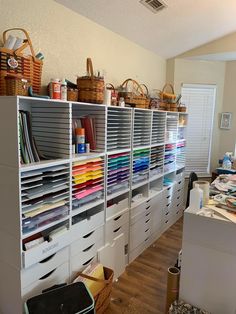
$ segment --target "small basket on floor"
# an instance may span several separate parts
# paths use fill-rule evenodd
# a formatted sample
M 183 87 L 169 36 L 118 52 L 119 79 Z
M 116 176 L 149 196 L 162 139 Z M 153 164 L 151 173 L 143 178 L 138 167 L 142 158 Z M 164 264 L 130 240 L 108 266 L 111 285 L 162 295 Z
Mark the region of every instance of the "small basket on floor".
M 78 276 L 88 279 L 98 282 L 103 282 L 104 284 L 103 288 L 94 296 L 96 314 L 101 314 L 105 312 L 105 311 L 108 307 L 110 303 L 112 288 L 113 279 L 114 275 L 114 271 L 113 270 L 106 267 L 103 267 L 105 280 L 96 278 L 88 275 L 84 274 L 81 272 L 78 273 Z

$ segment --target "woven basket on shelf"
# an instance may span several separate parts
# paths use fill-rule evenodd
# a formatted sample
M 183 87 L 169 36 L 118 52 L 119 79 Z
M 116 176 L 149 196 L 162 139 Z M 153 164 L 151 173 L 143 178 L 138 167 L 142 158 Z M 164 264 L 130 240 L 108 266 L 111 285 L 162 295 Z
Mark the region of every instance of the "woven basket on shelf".
M 28 81 L 24 79 L 20 76 L 11 75 L 7 75 L 5 78 L 6 90 L 6 95 L 9 96 L 15 96 L 19 95 L 24 96 L 28 96 L 28 90 L 30 85 Z
M 163 88 L 160 92 L 159 94 L 160 100 L 165 101 L 163 102 L 168 102 L 172 103 L 174 102 L 176 98 L 176 94 L 175 94 L 173 85 L 169 83 L 166 83 Z
M 91 58 L 87 58 L 87 76 L 79 77 L 77 78 L 78 94 L 78 100 L 82 102 L 87 102 L 92 103 L 103 104 L 104 96 L 104 78 L 102 77 L 98 77 L 94 76 L 93 67 Z
M 131 106 L 138 108 L 149 108 L 149 103 L 148 99 L 143 90 L 142 86 L 136 81 L 132 79 L 127 79 L 121 84 L 119 93 L 119 97 L 124 97 L 125 103 Z M 131 84 L 130 89 L 128 89 L 128 84 Z M 127 91 L 130 90 L 132 91 Z
M 29 36 L 26 30 L 19 28 L 6 29 L 3 33 L 3 42 L 5 45 L 7 32 L 15 30 L 24 32 L 25 38 L 23 44 L 21 47 L 15 50 L 11 50 L 4 47 L 0 48 L 0 95 L 7 95 L 6 86 L 6 82 L 5 77 L 9 74 L 22 75 L 22 77 L 31 83 L 34 93 L 39 94 L 41 86 L 41 79 L 43 62 L 35 57 L 34 50 Z M 22 51 L 29 47 L 32 55 L 28 56 L 24 55 Z
M 77 102 L 78 100 L 78 89 L 74 89 L 68 88 L 67 91 L 67 100 L 69 101 L 73 101 Z
M 81 271 L 77 274 L 81 277 L 92 280 L 98 282 L 102 282 L 104 283 L 104 287 L 94 296 L 95 304 L 96 314 L 100 314 L 104 313 L 108 306 L 109 306 L 111 297 L 112 287 L 114 272 L 113 270 L 106 267 L 103 267 L 105 280 L 96 278 L 82 273 Z

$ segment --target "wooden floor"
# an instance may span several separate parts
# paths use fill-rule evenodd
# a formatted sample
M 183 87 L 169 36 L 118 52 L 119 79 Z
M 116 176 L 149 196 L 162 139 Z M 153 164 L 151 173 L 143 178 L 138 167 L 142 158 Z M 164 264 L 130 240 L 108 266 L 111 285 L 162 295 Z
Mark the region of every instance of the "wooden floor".
M 152 246 L 147 249 L 134 261 L 127 267 L 125 272 L 113 286 L 112 299 L 111 303 L 105 314 L 148 314 L 150 313 L 161 314 L 165 313 L 166 290 L 167 276 L 167 270 L 169 266 L 174 266 L 182 243 L 182 219 L 181 219 L 163 234 Z

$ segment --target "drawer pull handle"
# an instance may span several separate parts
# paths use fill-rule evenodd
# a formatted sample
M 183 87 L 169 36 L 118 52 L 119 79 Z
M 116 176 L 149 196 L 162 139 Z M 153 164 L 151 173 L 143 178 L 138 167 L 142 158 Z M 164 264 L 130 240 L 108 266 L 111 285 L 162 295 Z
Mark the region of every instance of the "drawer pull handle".
M 179 211 L 177 211 L 176 214 L 177 216 L 179 213 Z
M 113 230 L 113 234 L 114 233 L 118 232 L 121 228 L 121 227 L 116 228 L 118 229 Z
M 165 206 L 169 207 L 170 205 L 170 203 Z
M 165 215 L 167 216 L 169 213 L 168 211 Z
M 181 203 L 177 204 L 177 207 L 181 205 L 179 204 Z
M 149 219 L 144 222 L 147 223 L 151 220 Z
M 115 221 L 119 220 L 122 216 L 122 215 L 119 216 L 113 219 Z
M 95 244 L 93 244 L 91 245 L 82 251 L 85 252 L 86 252 L 90 250 Z
M 170 195 L 167 197 L 166 198 L 168 199 L 172 196 Z
M 177 192 L 180 192 L 181 190 L 182 189 L 178 189 Z
M 171 190 L 171 187 L 170 187 L 166 189 L 169 190 L 167 191 Z
M 145 215 L 147 217 L 152 213 L 150 212 Z
M 43 280 L 47 278 L 56 271 L 56 268 L 54 269 L 45 275 L 40 278 L 39 279 L 39 280 Z
M 40 263 L 42 264 L 47 262 L 53 258 L 56 254 L 55 252 L 54 254 L 53 254 L 50 256 L 46 258 L 39 262 Z
M 148 202 L 146 203 L 150 202 L 151 199 L 148 199 L 146 202 Z
M 149 240 L 149 237 L 144 240 L 145 242 Z
M 96 230 L 93 231 L 89 233 L 82 237 L 85 238 L 83 239 L 90 237 L 95 231 Z
M 165 222 L 167 225 L 168 221 L 168 220 L 166 220 Z
M 145 230 L 145 233 L 149 231 L 149 228 Z
M 178 196 L 177 199 L 180 199 L 180 196 Z
M 87 261 L 81 265 L 83 265 L 83 266 L 87 265 L 92 261 L 94 257 L 93 257 Z
M 152 206 L 148 206 L 147 208 L 146 206 L 146 210 L 147 210 Z

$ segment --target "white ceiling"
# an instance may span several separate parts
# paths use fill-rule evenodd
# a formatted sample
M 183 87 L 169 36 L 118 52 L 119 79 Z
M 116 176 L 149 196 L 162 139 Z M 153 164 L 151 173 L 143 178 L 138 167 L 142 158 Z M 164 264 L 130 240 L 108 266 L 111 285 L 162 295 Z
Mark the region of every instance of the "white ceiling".
M 154 14 L 142 5 L 140 4 L 139 0 L 54 0 L 103 26 L 140 45 L 156 53 L 165 58 L 173 57 L 189 50 L 236 31 L 236 0 L 229 0 L 225 1 L 219 0 L 164 0 L 168 7 Z

